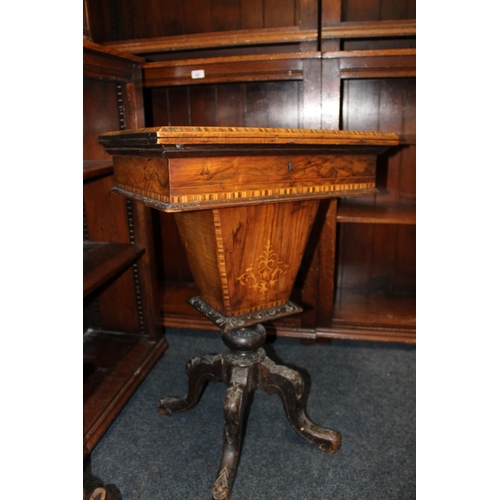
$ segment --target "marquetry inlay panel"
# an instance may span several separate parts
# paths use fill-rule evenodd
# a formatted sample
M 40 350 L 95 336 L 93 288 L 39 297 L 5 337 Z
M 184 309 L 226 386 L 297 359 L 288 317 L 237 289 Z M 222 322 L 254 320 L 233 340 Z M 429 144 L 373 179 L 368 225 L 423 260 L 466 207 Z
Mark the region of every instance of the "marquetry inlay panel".
M 244 286 L 248 286 L 253 290 L 263 293 L 267 292 L 270 288 L 274 287 L 281 277 L 285 275 L 290 266 L 282 261 L 276 252 L 272 249 L 270 240 L 268 240 L 265 247 L 262 252 L 257 258 L 254 264 L 247 268 L 245 272 L 241 276 L 237 277 L 237 281 Z

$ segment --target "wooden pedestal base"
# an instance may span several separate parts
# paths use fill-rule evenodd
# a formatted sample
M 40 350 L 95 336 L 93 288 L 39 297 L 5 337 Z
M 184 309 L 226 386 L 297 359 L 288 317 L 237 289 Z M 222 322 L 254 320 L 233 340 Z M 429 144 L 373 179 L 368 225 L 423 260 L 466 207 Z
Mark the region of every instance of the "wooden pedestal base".
M 341 437 L 338 432 L 317 426 L 307 418 L 303 399 L 304 383 L 302 376 L 296 371 L 286 367 L 277 365 L 267 357 L 262 347 L 266 337 L 265 328 L 260 324 L 224 332 L 221 337 L 228 348 L 223 354 L 195 357 L 188 361 L 186 371 L 188 378 L 188 395 L 183 398 L 164 397 L 159 401 L 158 409 L 160 413 L 167 414 L 189 410 L 196 405 L 207 382 L 225 382 L 228 386 L 224 406 L 224 428 L 222 456 L 217 477 L 212 489 L 213 500 L 229 499 L 237 468 L 242 444 L 243 426 L 248 394 L 258 388 L 262 388 L 269 394 L 277 393 L 281 397 L 289 423 L 296 433 L 325 452 L 335 453 L 341 446 Z

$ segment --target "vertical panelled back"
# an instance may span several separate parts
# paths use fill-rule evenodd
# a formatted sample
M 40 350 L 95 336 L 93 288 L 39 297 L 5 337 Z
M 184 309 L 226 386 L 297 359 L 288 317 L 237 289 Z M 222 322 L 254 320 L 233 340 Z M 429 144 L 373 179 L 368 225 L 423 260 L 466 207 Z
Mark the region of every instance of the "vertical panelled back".
M 346 22 L 353 21 L 376 21 L 389 20 L 412 19 L 416 18 L 416 0 L 341 0 L 342 21 Z M 323 0 L 328 4 L 337 3 L 338 0 Z
M 163 0 L 111 0 L 107 2 L 95 2 L 90 5 L 90 19 L 93 41 L 100 42 L 180 35 L 187 34 L 237 30 L 296 26 L 299 25 L 300 13 L 299 0 L 171 0 L 167 3 Z M 300 0 L 309 4 L 309 0 Z

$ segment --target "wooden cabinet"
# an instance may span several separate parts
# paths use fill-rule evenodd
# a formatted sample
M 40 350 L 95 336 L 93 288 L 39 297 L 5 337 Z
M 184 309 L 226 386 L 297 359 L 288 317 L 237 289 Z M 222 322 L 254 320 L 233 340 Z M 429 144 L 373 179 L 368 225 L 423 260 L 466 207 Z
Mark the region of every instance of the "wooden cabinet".
M 416 171 L 416 140 L 415 117 L 416 41 L 415 1 L 374 0 L 322 0 L 302 0 L 286 2 L 249 2 L 245 0 L 201 2 L 174 2 L 173 8 L 160 10 L 158 2 L 129 0 L 124 8 L 122 2 L 110 2 L 89 12 L 90 26 L 94 39 L 108 48 L 142 56 L 146 126 L 231 126 L 335 129 L 394 132 L 401 137 L 401 145 L 379 158 L 377 183 L 378 193 L 362 199 L 322 202 L 291 297 L 305 308 L 302 314 L 273 324 L 277 334 L 307 339 L 342 338 L 415 343 L 416 333 L 415 307 Z M 208 328 L 213 327 L 185 302 L 197 293 L 172 215 L 155 214 L 155 237 L 162 256 L 156 263 L 161 296 L 162 321 L 165 326 Z
M 143 115 L 140 58 L 133 56 L 124 57 L 85 40 L 84 44 L 83 97 L 84 132 L 83 187 L 84 222 L 83 263 L 84 328 L 83 341 L 84 375 L 84 437 L 83 442 L 84 458 L 89 454 L 133 392 L 144 378 L 166 348 L 166 343 L 162 335 L 153 247 L 153 237 L 149 211 L 141 206 L 125 202 L 122 197 L 111 194 L 113 166 L 109 156 L 97 142 L 97 135 L 110 129 L 136 128 L 144 124 Z

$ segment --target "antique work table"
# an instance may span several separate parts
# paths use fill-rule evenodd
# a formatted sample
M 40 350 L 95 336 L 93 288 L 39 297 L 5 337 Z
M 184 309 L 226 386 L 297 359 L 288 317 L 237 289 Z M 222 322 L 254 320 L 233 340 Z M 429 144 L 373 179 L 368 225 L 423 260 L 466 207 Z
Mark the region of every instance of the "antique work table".
M 308 237 L 321 199 L 375 193 L 376 157 L 390 147 L 398 144 L 398 137 L 390 133 L 281 129 L 202 127 L 156 127 L 107 133 L 100 136 L 99 141 L 113 157 L 115 184 L 113 190 L 157 210 L 173 212 L 200 295 L 188 302 L 222 330 L 222 338 L 228 349 L 221 354 L 194 357 L 187 363 L 188 395 L 183 398 L 163 397 L 159 403 L 159 411 L 166 414 L 188 410 L 196 404 L 206 383 L 222 381 L 228 385 L 224 406 L 223 452 L 212 494 L 216 500 L 229 498 L 237 468 L 242 442 L 242 431 L 247 395 L 258 387 L 281 397 L 290 426 L 302 437 L 322 450 L 333 453 L 340 448 L 341 438 L 338 432 L 317 426 L 307 418 L 303 399 L 304 381 L 298 372 L 271 362 L 262 348 L 267 333 L 261 323 L 300 312 L 301 308 L 289 300 Z

